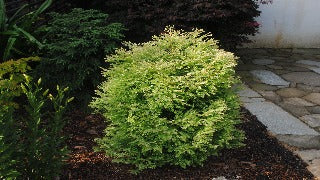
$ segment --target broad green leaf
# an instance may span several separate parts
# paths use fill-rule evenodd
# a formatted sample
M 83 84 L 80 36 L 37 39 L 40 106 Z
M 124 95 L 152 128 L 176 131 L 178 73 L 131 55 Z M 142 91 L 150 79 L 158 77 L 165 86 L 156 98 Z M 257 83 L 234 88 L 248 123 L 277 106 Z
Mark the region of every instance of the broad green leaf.
M 0 0 L 0 31 L 1 31 L 5 30 L 6 18 L 6 12 L 4 0 Z
M 23 23 L 21 27 L 23 27 L 25 29 L 29 29 L 34 21 L 36 21 L 36 20 L 39 16 L 42 13 L 52 4 L 52 0 L 46 0 L 45 2 L 41 4 L 41 5 L 37 10 L 30 13 L 25 16 L 30 16 L 30 18 L 26 18 L 24 23 Z
M 51 6 L 49 5 L 51 5 L 53 1 L 51 0 L 46 0 L 34 13 L 34 18 L 36 18 L 42 13 L 49 7 Z
M 16 41 L 16 38 L 14 37 L 10 37 L 8 40 L 4 53 L 3 58 L 3 60 L 8 60 L 9 56 L 10 58 L 10 53 L 13 48 L 14 45 Z
M 13 36 L 17 36 L 20 34 L 16 31 L 9 30 L 7 31 L 0 32 L 0 35 Z
M 32 42 L 36 44 L 41 48 L 44 46 L 33 36 L 32 35 L 21 28 L 20 28 L 15 25 L 14 28 L 14 29 L 18 31 L 26 38 L 31 42 Z
M 11 25 L 15 24 L 16 24 L 16 23 L 19 18 L 19 16 L 18 15 L 29 6 L 29 4 L 25 4 L 21 7 L 9 18 L 8 23 L 9 24 L 13 24 Z

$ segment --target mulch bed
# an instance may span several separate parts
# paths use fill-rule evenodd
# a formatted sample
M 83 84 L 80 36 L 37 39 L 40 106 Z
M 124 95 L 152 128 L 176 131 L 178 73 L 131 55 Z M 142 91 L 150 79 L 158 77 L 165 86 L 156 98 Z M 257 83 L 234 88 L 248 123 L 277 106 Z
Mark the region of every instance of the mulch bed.
M 70 115 L 70 120 L 65 129 L 65 133 L 69 136 L 68 142 L 68 146 L 71 151 L 69 159 L 60 179 L 123 179 L 127 180 L 132 179 L 211 179 L 223 176 L 228 179 L 299 179 L 313 179 L 312 175 L 306 168 L 306 164 L 300 159 L 285 148 L 273 137 L 268 134 L 265 127 L 253 116 L 246 110 L 242 108 L 243 119 L 243 123 L 238 127 L 246 133 L 245 146 L 237 149 L 221 151 L 221 156 L 209 158 L 203 167 L 192 167 L 185 169 L 177 167 L 169 166 L 143 171 L 138 175 L 134 175 L 129 172 L 131 166 L 122 164 L 112 163 L 112 159 L 107 157 L 102 153 L 92 151 L 95 145 L 94 138 L 103 136 L 103 131 L 106 125 L 103 118 L 98 115 L 91 115 L 87 116 L 80 112 L 75 112 Z

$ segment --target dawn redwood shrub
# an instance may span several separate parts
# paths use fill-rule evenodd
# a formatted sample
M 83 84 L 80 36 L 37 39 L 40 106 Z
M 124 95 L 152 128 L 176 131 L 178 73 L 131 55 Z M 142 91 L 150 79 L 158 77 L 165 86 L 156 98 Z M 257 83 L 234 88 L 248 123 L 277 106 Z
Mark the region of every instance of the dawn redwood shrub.
M 219 49 L 215 40 L 211 39 L 210 34 L 205 34 L 203 30 L 195 30 L 191 32 L 177 31 L 169 26 L 161 36 L 154 36 L 152 41 L 140 44 L 127 43 L 128 49 L 117 49 L 116 54 L 107 58 L 108 62 L 112 63 L 112 68 L 103 72 L 106 81 L 101 84 L 97 92 L 97 96 L 90 105 L 105 116 L 110 125 L 105 130 L 106 136 L 97 140 L 100 149 L 117 162 L 135 165 L 137 171 L 149 168 L 153 168 L 167 164 L 183 167 L 201 165 L 210 155 L 217 155 L 221 149 L 238 147 L 242 145 L 243 133 L 234 127 L 239 123 L 239 99 L 231 88 L 237 81 L 234 69 L 236 62 L 234 55 Z
M 234 49 L 236 46 L 249 41 L 247 35 L 253 35 L 257 32 L 259 25 L 254 19 L 256 17 L 261 13 L 257 10 L 258 6 L 258 0 L 213 0 L 209 1 L 201 0 L 160 0 L 156 1 L 134 0 L 102 0 L 91 1 L 92 5 L 108 12 L 113 20 L 124 23 L 129 30 L 126 36 L 131 40 L 142 41 L 149 40 L 152 35 L 161 33 L 165 26 L 172 25 L 183 29 L 194 27 L 201 28 L 212 33 L 214 38 L 218 40 L 220 44 L 223 48 Z
M 107 19 L 109 15 L 96 10 L 73 9 L 71 12 L 63 14 L 53 13 L 50 14 L 52 18 L 44 29 L 43 38 L 43 42 L 44 46 L 41 52 L 42 60 L 36 70 L 36 78 L 43 78 L 44 85 L 49 88 L 54 88 L 58 84 L 63 87 L 69 87 L 71 96 L 75 97 L 76 103 L 82 104 L 83 107 L 89 102 L 94 90 L 99 83 L 101 83 L 101 67 L 107 68 L 107 64 L 104 60 L 104 55 L 113 52 L 120 42 L 123 37 L 122 33 L 124 29 L 123 25 L 119 23 L 112 23 Z

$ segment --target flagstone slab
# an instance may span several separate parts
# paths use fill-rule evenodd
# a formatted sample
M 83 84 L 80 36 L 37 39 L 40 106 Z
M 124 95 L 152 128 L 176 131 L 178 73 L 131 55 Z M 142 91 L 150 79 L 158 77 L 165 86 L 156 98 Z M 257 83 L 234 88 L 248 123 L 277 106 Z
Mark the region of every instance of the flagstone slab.
M 273 91 L 262 91 L 258 92 L 266 99 L 274 102 L 280 102 L 281 100 L 280 96 L 278 95 Z
M 302 106 L 298 106 L 294 105 L 281 102 L 279 103 L 278 104 L 278 105 L 288 112 L 297 117 L 306 116 L 304 115 L 309 115 L 310 113 L 307 109 L 307 107 Z
M 320 105 L 320 93 L 312 93 L 308 95 L 303 98 L 307 100 L 318 105 Z
M 298 60 L 300 61 L 296 61 L 296 63 L 303 64 L 307 65 L 316 66 L 320 68 L 320 62 L 316 61 L 308 60 Z
M 272 70 L 273 72 L 279 75 L 290 73 L 292 71 L 284 70 Z
M 318 74 L 320 74 L 320 68 L 318 67 L 309 67 L 309 69 Z
M 271 102 L 266 101 L 264 102 L 243 103 L 245 104 L 243 105 L 265 125 L 267 126 L 268 130 L 269 130 L 276 135 L 319 135 L 319 133 L 309 127 L 298 119 L 287 112 L 283 110 L 283 109 Z
M 296 97 L 292 98 L 285 98 L 283 101 L 284 103 L 293 105 L 298 106 L 314 106 L 316 105 L 312 103 L 305 100 L 301 98 L 297 98 Z
M 274 63 L 275 61 L 271 59 L 255 59 L 251 62 L 254 64 L 259 65 L 270 65 Z
M 284 142 L 287 144 L 300 148 L 307 149 L 320 149 L 320 135 L 278 135 L 276 136 L 279 141 Z
M 291 97 L 301 97 L 306 95 L 307 93 L 298 89 L 294 88 L 283 88 L 277 91 L 275 92 L 282 97 L 290 98 Z
M 279 70 L 283 69 L 283 67 L 276 65 L 268 65 L 266 66 L 272 69 Z
M 296 86 L 296 88 L 297 88 L 304 91 L 308 92 L 312 92 L 315 93 L 320 92 L 320 87 L 318 87 L 307 85 L 300 83 L 299 82 Z
M 316 127 L 320 127 L 320 114 L 310 114 L 312 115 L 307 115 L 300 118 L 302 120 L 306 123 L 311 127 L 316 128 Z
M 320 67 L 312 65 L 301 64 L 297 64 L 295 65 L 301 67 L 306 68 L 318 74 L 320 74 Z
M 316 159 L 312 160 L 312 161 L 307 168 L 308 168 L 309 171 L 315 176 L 316 180 L 319 180 L 320 178 L 320 159 Z
M 301 83 L 312 86 L 320 86 L 320 75 L 316 73 L 312 72 L 294 72 L 290 73 L 281 75 L 285 80 L 290 81 L 297 83 Z
M 243 85 L 239 91 L 236 93 L 241 97 L 246 97 L 250 98 L 255 97 L 261 97 L 261 95 L 251 89 L 245 85 Z
M 320 114 L 320 106 L 315 106 L 311 107 L 306 107 L 307 110 L 312 114 Z
M 320 159 L 320 150 L 312 149 L 308 149 L 310 150 L 299 150 L 294 152 L 296 153 L 307 163 L 315 159 Z
M 286 81 L 279 76 L 272 72 L 267 70 L 252 70 L 251 73 L 262 82 L 269 85 L 282 86 L 289 86 L 290 83 L 287 81 Z
M 249 84 L 252 89 L 259 92 L 260 91 L 273 91 L 279 89 L 277 86 L 273 86 L 265 84 L 259 83 L 251 83 L 253 84 Z
M 295 66 L 288 66 L 288 63 L 287 66 L 283 69 L 293 72 L 307 72 L 312 70 L 310 68 Z
M 240 97 L 241 102 L 245 103 L 260 102 L 261 102 L 266 100 L 263 98 L 255 98 L 257 97 L 254 98 L 250 97 L 252 98 L 248 97 Z
M 319 49 L 317 48 L 311 48 L 313 49 L 309 48 L 294 48 L 293 50 L 292 48 L 292 53 L 304 54 L 313 55 L 319 54 Z

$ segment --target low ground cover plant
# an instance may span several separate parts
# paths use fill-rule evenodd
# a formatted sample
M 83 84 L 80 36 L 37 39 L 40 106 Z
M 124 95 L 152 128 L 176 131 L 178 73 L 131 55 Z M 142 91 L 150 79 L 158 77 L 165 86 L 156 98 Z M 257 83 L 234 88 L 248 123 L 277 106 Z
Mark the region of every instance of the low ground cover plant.
M 123 37 L 123 33 L 124 27 L 118 23 L 112 23 L 107 20 L 108 16 L 107 14 L 94 10 L 73 9 L 70 13 L 61 14 L 57 13 L 51 13 L 51 18 L 43 33 L 43 41 L 44 47 L 41 52 L 42 60 L 36 70 L 37 78 L 42 77 L 46 87 L 53 88 L 57 83 L 63 87 L 69 87 L 71 95 L 75 97 L 76 102 L 82 104 L 87 105 L 95 88 L 101 81 L 101 67 L 107 68 L 107 64 L 104 60 L 104 56 L 114 51 Z
M 201 165 L 210 155 L 217 155 L 221 149 L 239 147 L 244 137 L 243 133 L 234 127 L 239 123 L 239 100 L 231 88 L 237 81 L 234 69 L 236 62 L 234 55 L 218 48 L 217 41 L 212 39 L 210 34 L 206 34 L 203 30 L 195 30 L 191 32 L 186 32 L 175 30 L 171 27 L 167 27 L 164 33 L 159 36 L 154 36 L 152 41 L 140 44 L 127 43 L 128 49 L 118 49 L 114 55 L 108 57 L 107 61 L 112 63 L 112 68 L 103 72 L 105 80 L 100 86 L 96 97 L 90 105 L 98 112 L 102 113 L 110 124 L 105 130 L 106 136 L 97 140 L 99 146 L 98 149 L 103 151 L 117 162 L 131 164 L 136 167 L 135 172 L 148 168 L 153 168 L 167 164 L 183 167 Z

